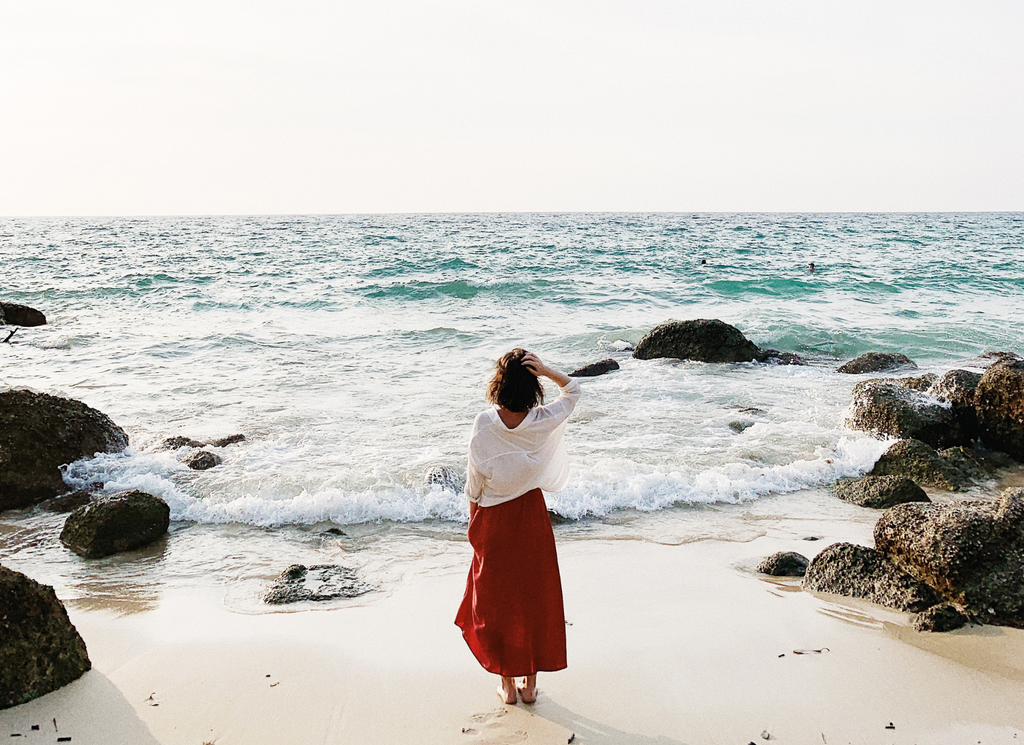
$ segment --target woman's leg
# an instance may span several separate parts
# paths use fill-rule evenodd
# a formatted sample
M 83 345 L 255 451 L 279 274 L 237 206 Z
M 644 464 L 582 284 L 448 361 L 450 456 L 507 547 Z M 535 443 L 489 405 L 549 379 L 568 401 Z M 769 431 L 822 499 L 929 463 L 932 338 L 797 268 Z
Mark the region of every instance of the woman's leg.
M 518 694 L 524 703 L 531 704 L 536 702 L 537 692 L 536 682 L 537 680 L 537 673 L 524 677 L 524 685 L 518 689 Z
M 514 678 L 505 676 L 501 676 L 501 682 L 496 689 L 499 696 L 506 704 L 513 705 L 517 703 L 517 692 Z

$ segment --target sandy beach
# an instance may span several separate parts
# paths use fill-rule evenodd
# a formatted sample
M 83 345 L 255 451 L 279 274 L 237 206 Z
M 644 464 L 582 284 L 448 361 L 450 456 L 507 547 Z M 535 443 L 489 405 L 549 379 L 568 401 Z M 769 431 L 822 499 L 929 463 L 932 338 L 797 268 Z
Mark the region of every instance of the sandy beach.
M 53 727 L 77 744 L 172 745 L 292 743 L 569 743 L 604 745 L 678 745 L 694 743 L 1015 743 L 1024 739 L 1024 630 L 974 626 L 946 634 L 919 634 L 908 626 L 908 616 L 863 603 L 801 592 L 797 581 L 768 578 L 753 569 L 760 558 L 779 549 L 812 554 L 839 539 L 870 544 L 871 516 L 844 522 L 776 518 L 761 537 L 745 542 L 706 540 L 675 545 L 644 540 L 563 541 L 560 550 L 568 623 L 569 669 L 540 677 L 541 695 L 536 706 L 503 706 L 494 693 L 495 678 L 477 667 L 452 620 L 463 589 L 470 547 L 457 541 L 405 572 L 389 594 L 372 596 L 362 606 L 251 615 L 227 609 L 222 590 L 169 593 L 154 609 L 120 615 L 110 610 L 70 607 L 71 617 L 87 643 L 95 669 L 66 688 L 0 714 L 0 735 L 22 733 L 21 742 L 52 741 Z

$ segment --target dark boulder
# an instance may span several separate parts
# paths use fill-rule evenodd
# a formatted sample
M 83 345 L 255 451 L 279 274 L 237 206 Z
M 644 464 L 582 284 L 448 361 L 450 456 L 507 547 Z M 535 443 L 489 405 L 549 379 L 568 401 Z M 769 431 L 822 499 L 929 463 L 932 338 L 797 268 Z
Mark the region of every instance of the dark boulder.
M 336 565 L 318 565 L 307 567 L 303 565 L 292 565 L 278 576 L 264 595 L 264 603 L 276 605 L 305 601 L 325 601 L 356 597 L 370 592 L 373 587 L 361 580 L 353 569 Z
M 904 504 L 885 511 L 875 526 L 874 536 L 877 549 L 902 569 L 935 589 L 942 597 L 967 613 L 986 622 L 1024 628 L 1024 489 L 1007 489 L 998 501 L 976 500 L 939 504 Z
M 889 353 L 869 352 L 847 362 L 838 368 L 836 372 L 850 374 L 857 374 L 892 371 L 902 369 L 916 369 L 916 364 L 909 358 L 902 354 L 896 353 Z
M 885 606 L 908 612 L 920 612 L 937 603 L 939 599 L 931 588 L 900 569 L 882 553 L 867 547 L 846 543 L 837 543 L 826 548 L 810 562 L 803 583 L 804 589 L 864 599 Z
M 758 565 L 757 570 L 762 573 L 773 576 L 801 577 L 805 575 L 809 562 L 807 558 L 797 552 L 778 552 L 767 557 Z
M 144 546 L 158 539 L 166 533 L 169 525 L 169 507 L 162 499 L 136 490 L 131 490 L 103 496 L 89 504 L 78 508 L 68 516 L 60 535 L 61 542 L 72 551 L 86 558 L 98 558 Z
M 92 502 L 94 498 L 94 494 L 89 491 L 76 491 L 42 502 L 39 507 L 49 512 L 62 513 L 67 513 Z
M 610 358 L 585 365 L 569 373 L 569 377 L 595 377 L 620 368 L 616 360 Z
M 738 434 L 753 426 L 757 423 L 749 420 L 734 420 L 727 423 L 727 425 L 730 429 Z
M 872 476 L 868 475 L 857 479 L 846 479 L 835 482 L 832 487 L 833 494 L 843 500 L 860 506 L 878 509 L 884 509 L 907 502 L 929 502 L 930 500 L 923 490 L 911 479 L 904 476 L 889 475 L 885 476 Z
M 968 474 L 959 469 L 951 459 L 941 457 L 935 449 L 920 440 L 909 439 L 896 442 L 887 449 L 875 464 L 869 475 L 884 476 L 890 475 L 905 476 L 922 485 L 949 491 L 959 491 L 972 483 Z
M 854 429 L 867 431 L 880 436 L 920 440 L 936 448 L 962 444 L 965 440 L 951 406 L 891 379 L 875 379 L 861 382 L 854 386 L 847 424 Z
M 60 466 L 103 452 L 120 452 L 128 446 L 128 435 L 105 415 L 79 401 L 22 390 L 0 391 L 0 511 L 30 505 L 69 491 L 69 487 L 64 483 Z
M 165 439 L 161 445 L 161 449 L 173 450 L 183 448 L 199 448 L 204 447 L 205 443 L 183 436 L 176 436 Z
M 427 486 L 436 485 L 457 493 L 462 492 L 465 486 L 465 477 L 463 473 L 449 466 L 432 466 L 426 473 L 424 478 Z
M 217 455 L 208 451 L 196 451 L 186 456 L 182 462 L 193 470 L 208 470 L 222 463 L 222 459 Z
M 949 603 L 944 603 L 932 607 L 916 615 L 912 623 L 913 627 L 918 631 L 925 632 L 947 632 L 963 627 L 968 621 L 967 617 L 962 614 L 959 610 Z
M 244 434 L 234 434 L 225 437 L 212 440 L 209 444 L 214 447 L 225 447 L 229 445 L 243 442 L 247 439 Z
M 1008 359 L 989 366 L 977 385 L 974 404 L 981 438 L 987 447 L 1005 452 L 1019 461 L 1024 461 L 1024 360 Z
M 38 326 L 46 324 L 46 319 L 43 313 L 30 307 L 18 304 L 0 302 L 0 324 L 14 325 L 28 327 Z
M 632 355 L 638 359 L 673 358 L 709 362 L 746 362 L 756 360 L 761 350 L 735 327 L 717 319 L 697 319 L 684 321 L 671 321 L 656 327 L 642 338 Z
M 55 595 L 53 588 L 36 582 L 20 573 L 0 566 L 0 710 L 19 705 L 58 689 L 78 678 L 90 669 L 91 665 L 84 642 L 71 622 L 64 607 Z

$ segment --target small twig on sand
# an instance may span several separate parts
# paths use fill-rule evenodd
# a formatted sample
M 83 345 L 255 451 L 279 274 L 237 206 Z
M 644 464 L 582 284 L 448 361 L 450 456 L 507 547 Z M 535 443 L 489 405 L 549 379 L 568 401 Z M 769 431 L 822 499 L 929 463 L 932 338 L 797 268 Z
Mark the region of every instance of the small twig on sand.
M 9 343 L 12 337 L 17 333 L 18 329 L 14 327 L 3 341 L 3 343 Z

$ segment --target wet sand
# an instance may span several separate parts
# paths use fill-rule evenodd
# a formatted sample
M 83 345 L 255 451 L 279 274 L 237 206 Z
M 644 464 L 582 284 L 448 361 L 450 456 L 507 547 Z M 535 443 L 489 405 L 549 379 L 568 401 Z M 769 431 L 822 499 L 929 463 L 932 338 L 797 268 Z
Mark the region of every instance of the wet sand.
M 600 745 L 679 745 L 695 743 L 1016 743 L 1024 741 L 1024 631 L 978 626 L 943 635 L 920 635 L 908 627 L 909 617 L 866 604 L 807 594 L 793 581 L 761 577 L 752 569 L 760 558 L 776 550 L 797 550 L 810 555 L 837 539 L 870 543 L 870 525 L 860 522 L 834 524 L 826 540 L 810 542 L 770 534 L 744 543 L 709 540 L 668 546 L 634 539 L 564 542 L 560 550 L 568 622 L 569 670 L 540 676 L 540 698 L 535 706 L 502 706 L 494 693 L 495 678 L 478 667 L 453 623 L 469 559 L 469 545 L 455 544 L 448 561 L 427 563 L 402 577 L 389 594 L 354 607 L 282 613 L 243 614 L 229 609 L 216 589 L 168 593 L 154 609 L 119 615 L 113 610 L 72 606 L 69 613 L 88 644 L 95 669 L 64 689 L 0 714 L 0 738 L 21 731 L 19 742 L 53 742 L 53 723 L 77 745 L 163 745 L 319 743 L 568 743 Z

